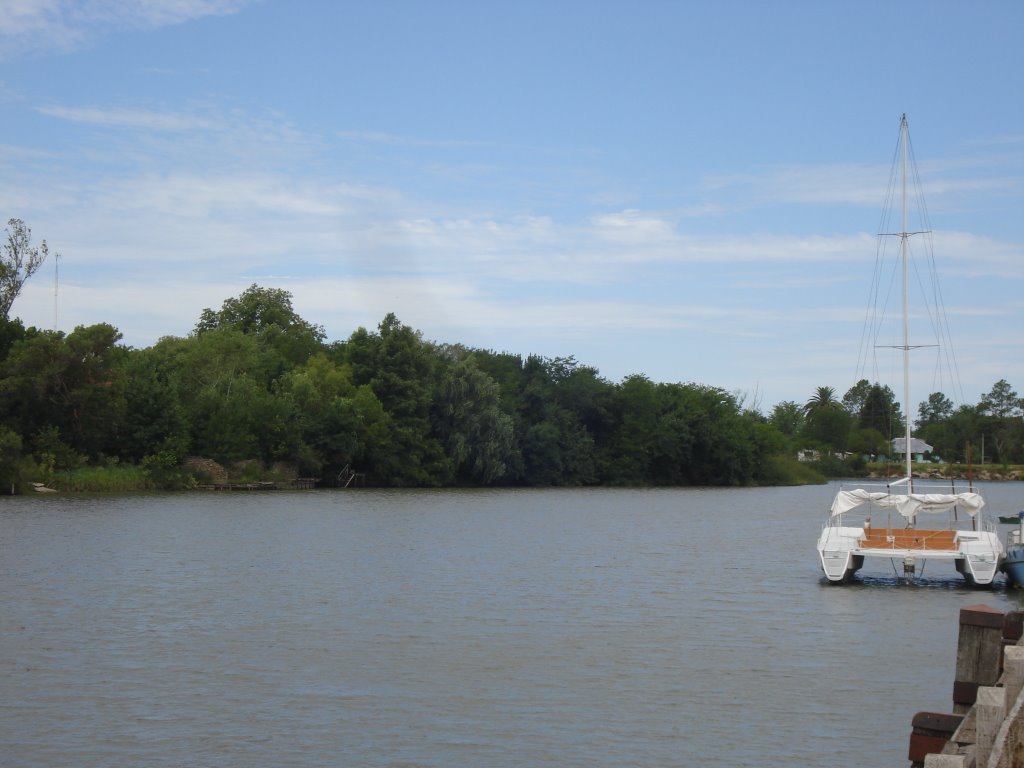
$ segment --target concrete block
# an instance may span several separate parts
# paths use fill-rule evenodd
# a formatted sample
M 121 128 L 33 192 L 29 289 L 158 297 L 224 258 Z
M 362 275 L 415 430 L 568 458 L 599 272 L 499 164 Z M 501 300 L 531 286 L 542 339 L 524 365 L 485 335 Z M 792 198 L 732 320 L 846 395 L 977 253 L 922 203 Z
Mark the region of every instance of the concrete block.
M 998 732 L 1003 723 L 1007 712 L 1005 692 L 1003 688 L 983 686 L 978 689 L 977 701 L 975 706 L 977 718 L 976 733 L 976 763 L 978 767 L 986 766 Z

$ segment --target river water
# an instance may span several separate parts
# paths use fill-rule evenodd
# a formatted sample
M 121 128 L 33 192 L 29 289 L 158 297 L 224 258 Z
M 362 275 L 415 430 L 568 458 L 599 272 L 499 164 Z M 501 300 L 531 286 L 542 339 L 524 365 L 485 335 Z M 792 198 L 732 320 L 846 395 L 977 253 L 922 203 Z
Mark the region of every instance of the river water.
M 866 571 L 861 583 L 843 587 L 824 584 L 813 547 L 833 491 L 826 487 L 726 490 L 341 491 L 0 499 L 0 766 L 382 766 L 397 767 L 614 766 L 903 766 L 914 712 L 950 711 L 959 608 L 977 602 L 1005 610 L 1021 608 L 1016 591 L 966 589 L 953 569 L 940 563 L 911 587 L 885 569 Z M 989 484 L 989 506 L 1005 513 L 1024 508 L 1024 484 Z

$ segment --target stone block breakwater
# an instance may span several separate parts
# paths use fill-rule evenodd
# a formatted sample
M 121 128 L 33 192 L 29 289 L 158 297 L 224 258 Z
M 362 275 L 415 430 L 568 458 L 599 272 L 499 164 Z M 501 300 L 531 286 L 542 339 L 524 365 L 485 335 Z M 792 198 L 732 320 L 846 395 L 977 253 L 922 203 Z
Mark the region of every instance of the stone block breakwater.
M 1001 612 L 984 604 L 961 608 L 960 614 L 952 713 L 920 712 L 913 717 L 908 756 L 913 768 L 1021 768 L 1024 764 L 1024 630 L 1024 612 Z
M 952 480 L 963 481 L 991 481 L 995 482 L 1008 481 L 1019 481 L 1024 479 L 1024 472 L 1018 468 L 1000 470 L 989 468 L 972 470 L 970 474 L 966 472 L 955 472 L 951 473 L 947 470 L 924 470 L 916 468 L 911 472 L 915 479 L 938 481 L 948 481 Z M 893 477 L 902 478 L 904 473 L 902 469 L 894 469 L 888 472 L 872 471 L 868 473 L 868 478 L 882 480 Z

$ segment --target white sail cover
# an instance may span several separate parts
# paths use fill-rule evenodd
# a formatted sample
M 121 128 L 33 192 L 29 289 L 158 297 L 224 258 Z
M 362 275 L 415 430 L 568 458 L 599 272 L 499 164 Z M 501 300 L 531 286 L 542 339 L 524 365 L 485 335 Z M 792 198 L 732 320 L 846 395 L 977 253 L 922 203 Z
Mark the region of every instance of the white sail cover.
M 881 507 L 894 508 L 904 517 L 910 519 L 921 513 L 937 513 L 946 512 L 956 507 L 963 510 L 973 517 L 984 507 L 985 503 L 982 495 L 972 492 L 965 492 L 953 494 L 893 494 L 885 492 L 870 492 L 863 489 L 839 490 L 831 508 L 831 516 L 835 517 L 866 503 L 870 503 Z

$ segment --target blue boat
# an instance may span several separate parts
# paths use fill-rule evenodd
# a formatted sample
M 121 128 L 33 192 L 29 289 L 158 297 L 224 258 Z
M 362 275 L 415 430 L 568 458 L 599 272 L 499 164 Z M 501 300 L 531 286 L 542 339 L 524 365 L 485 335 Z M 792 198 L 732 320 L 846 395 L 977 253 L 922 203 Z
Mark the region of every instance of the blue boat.
M 1009 585 L 1018 588 L 1024 588 L 1024 510 L 1018 514 L 1018 526 L 1008 534 L 1006 552 L 1001 567 L 1007 577 Z

